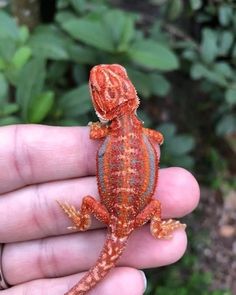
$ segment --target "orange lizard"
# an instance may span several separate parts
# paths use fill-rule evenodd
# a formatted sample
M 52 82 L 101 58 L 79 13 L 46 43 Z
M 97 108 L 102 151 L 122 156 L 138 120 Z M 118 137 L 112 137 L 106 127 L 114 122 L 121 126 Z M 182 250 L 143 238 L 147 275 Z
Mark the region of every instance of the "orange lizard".
M 116 262 L 126 247 L 128 238 L 135 228 L 142 226 L 149 221 L 152 235 L 156 238 L 169 238 L 174 230 L 186 226 L 178 221 L 172 220 L 162 221 L 161 216 L 161 203 L 153 197 L 157 185 L 158 173 L 158 157 L 153 144 L 162 144 L 164 138 L 160 132 L 144 128 L 143 123 L 136 117 L 136 110 L 139 105 L 139 99 L 135 89 L 128 77 L 125 69 L 117 64 L 97 65 L 91 70 L 89 83 L 92 100 L 95 110 L 100 122 L 92 123 L 90 127 L 90 139 L 103 139 L 97 153 L 97 179 L 100 202 L 91 196 L 84 197 L 79 212 L 73 206 L 66 203 L 58 203 L 75 225 L 69 229 L 84 231 L 91 226 L 91 213 L 108 227 L 108 232 L 105 244 L 96 263 L 78 283 L 64 295 L 81 295 L 86 293 L 104 278 L 110 269 L 114 267 Z

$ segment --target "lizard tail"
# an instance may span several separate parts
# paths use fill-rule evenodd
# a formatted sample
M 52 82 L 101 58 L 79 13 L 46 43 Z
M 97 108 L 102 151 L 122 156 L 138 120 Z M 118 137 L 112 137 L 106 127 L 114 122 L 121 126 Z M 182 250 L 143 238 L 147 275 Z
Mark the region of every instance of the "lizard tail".
M 74 287 L 64 295 L 82 295 L 86 294 L 89 290 L 101 281 L 109 271 L 110 269 L 114 267 L 116 262 L 123 252 L 127 244 L 128 236 L 120 238 L 118 238 L 111 234 L 108 234 L 107 238 L 102 250 L 96 263 Z

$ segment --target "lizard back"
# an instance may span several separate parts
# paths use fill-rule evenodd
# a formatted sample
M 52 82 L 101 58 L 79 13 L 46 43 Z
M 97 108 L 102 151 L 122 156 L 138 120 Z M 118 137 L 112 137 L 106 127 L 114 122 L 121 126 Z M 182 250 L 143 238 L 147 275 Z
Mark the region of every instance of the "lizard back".
M 130 114 L 119 117 L 110 126 L 111 131 L 98 150 L 97 157 L 98 184 L 101 201 L 106 207 L 109 212 L 120 219 L 124 219 L 129 220 L 134 218 L 150 201 L 153 195 L 156 185 L 158 174 L 158 158 L 154 147 L 147 136 L 142 133 L 142 124 L 135 115 Z

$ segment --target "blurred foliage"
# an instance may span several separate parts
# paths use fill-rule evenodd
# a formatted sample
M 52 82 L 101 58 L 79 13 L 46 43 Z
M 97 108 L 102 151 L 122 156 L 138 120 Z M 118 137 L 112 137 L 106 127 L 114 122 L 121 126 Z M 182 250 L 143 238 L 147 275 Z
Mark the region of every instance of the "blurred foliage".
M 164 135 L 165 133 L 165 143 L 162 148 L 162 161 L 168 166 L 175 165 L 173 166 L 192 167 L 193 165 L 193 157 L 189 155 L 189 154 L 195 146 L 195 142 L 192 136 L 188 135 L 184 135 L 182 134 L 180 135 L 176 134 L 176 125 L 169 123 L 162 123 L 158 128 Z
M 212 277 L 211 273 L 207 272 L 202 272 L 198 267 L 198 262 L 196 256 L 190 254 L 186 254 L 179 265 L 174 265 L 166 267 L 163 272 L 147 272 L 148 277 L 151 282 L 155 282 L 154 284 L 150 283 L 145 293 L 147 295 L 190 295 L 188 294 L 195 295 L 231 295 L 231 292 L 226 290 L 214 290 L 210 291 L 209 286 L 212 281 Z
M 187 61 L 191 78 L 194 80 L 199 80 L 202 91 L 208 94 L 210 98 L 218 104 L 214 118 L 216 122 L 216 133 L 220 136 L 236 132 L 236 118 L 235 114 L 236 98 L 236 42 L 235 38 L 236 30 L 236 5 L 231 1 L 218 1 L 218 3 L 211 2 L 203 7 L 203 1 L 191 1 L 192 5 L 192 9 L 191 16 L 201 27 L 200 39 L 198 43 L 187 40 L 178 46 L 182 46 L 182 58 Z M 198 2 L 198 6 L 192 4 Z
M 99 0 L 58 0 L 56 10 L 51 22 L 47 23 L 43 22 L 32 30 L 23 25 L 18 25 L 6 1 L 0 1 L 0 6 L 5 7 L 0 12 L 0 125 L 23 123 L 36 123 L 56 125 L 83 125 L 92 120 L 97 120 L 93 110 L 87 85 L 89 72 L 93 65 L 103 63 L 119 63 L 125 66 L 142 100 L 138 115 L 145 121 L 145 125 L 162 131 L 166 137 L 162 150 L 162 166 L 175 165 L 197 170 L 198 166 L 204 166 L 204 179 L 215 188 L 221 188 L 228 177 L 228 167 L 230 159 L 222 155 L 220 142 L 229 145 L 235 156 L 236 108 L 236 8 L 235 1 L 171 0 L 150 0 L 145 2 L 158 10 L 158 17 L 153 15 L 150 7 L 146 18 L 144 12 L 123 10 L 114 6 L 113 1 Z M 154 286 L 155 278 L 151 280 L 147 294 L 158 294 L 175 295 L 177 288 L 180 295 L 191 294 L 229 295 L 228 291 L 208 291 L 211 281 L 210 274 L 198 273 L 194 254 L 188 254 L 179 265 L 167 269 L 163 277 L 158 277 L 162 285 Z M 182 113 L 181 121 L 178 116 L 179 108 L 186 104 L 187 106 Z M 169 115 L 169 101 L 174 103 L 173 115 Z M 179 82 L 181 77 L 185 82 L 183 88 Z M 176 95 L 181 89 L 183 96 Z M 188 269 L 193 269 L 193 273 L 188 273 Z M 184 284 L 182 276 L 187 276 Z M 129 5 L 123 1 L 123 6 Z
M 182 93 L 191 91 L 186 99 L 177 97 L 178 101 L 176 104 L 188 104 L 188 108 L 182 109 L 182 116 L 186 117 L 182 122 L 183 129 L 191 130 L 195 136 L 195 140 L 201 145 L 204 155 L 201 160 L 206 163 L 203 179 L 215 187 L 217 182 L 228 181 L 227 171 L 229 163 L 235 172 L 235 162 L 230 160 L 235 158 L 236 148 L 236 142 L 235 138 L 236 130 L 236 23 L 236 8 L 235 1 L 209 1 L 195 0 L 191 1 L 175 0 L 150 0 L 151 3 L 159 8 L 160 15 L 158 19 L 154 19 L 152 23 L 151 34 L 152 39 L 159 41 L 168 40 L 170 45 L 177 55 L 180 63 L 180 68 L 179 72 L 186 81 L 186 85 Z M 175 79 L 179 80 L 177 74 L 172 81 L 171 85 L 174 91 L 178 90 L 178 84 L 175 84 Z M 192 83 L 188 90 L 188 80 Z M 218 155 L 216 164 L 216 159 L 213 155 Z M 224 151 L 228 149 L 228 156 Z M 183 114 L 186 110 L 189 114 Z M 218 177 L 221 172 L 220 179 Z
M 26 26 L 18 26 L 13 18 L 5 11 L 0 12 L 0 125 L 20 123 L 38 123 L 64 125 L 72 125 L 85 124 L 91 120 L 96 120 L 93 113 L 87 86 L 89 69 L 95 64 L 104 63 L 119 63 L 125 66 L 131 79 L 135 85 L 139 94 L 142 98 L 147 99 L 153 96 L 165 97 L 170 90 L 170 83 L 166 77 L 165 73 L 179 68 L 179 60 L 167 40 L 155 40 L 151 35 L 152 27 L 146 32 L 136 26 L 140 21 L 140 14 L 127 12 L 112 7 L 105 1 L 62 1 L 57 1 L 57 9 L 54 22 L 37 26 L 31 34 Z M 193 140 L 185 136 L 174 139 L 175 131 L 170 135 L 174 138 L 172 144 L 178 144 L 180 154 L 179 163 L 184 159 L 182 165 L 191 169 L 193 162 L 193 158 L 184 155 L 194 147 Z M 170 163 L 170 159 L 175 159 L 177 149 L 169 149 L 166 165 Z M 142 110 L 139 117 L 148 117 Z M 181 148 L 185 140 L 188 148 Z
M 58 10 L 55 17 L 56 22 L 49 25 L 40 25 L 30 35 L 26 27 L 18 27 L 12 17 L 1 10 L 0 17 L 0 47 L 1 91 L 0 96 L 2 105 L 13 100 L 17 107 L 2 114 L 1 124 L 5 124 L 6 120 L 10 123 L 20 122 L 31 123 L 45 123 L 49 122 L 57 124 L 63 123 L 74 124 L 84 123 L 80 116 L 87 113 L 91 108 L 87 87 L 88 71 L 93 64 L 118 62 L 126 66 L 132 79 L 141 95 L 148 97 L 152 94 L 166 95 L 169 89 L 169 83 L 161 72 L 178 68 L 178 59 L 174 53 L 167 44 L 156 42 L 144 36 L 141 30 L 134 28 L 138 15 L 111 8 L 93 1 L 89 4 L 85 1 L 58 1 Z M 15 119 L 9 119 L 11 114 L 15 114 Z M 160 54 L 157 59 L 156 55 L 157 50 Z M 14 91 L 9 95 L 10 87 Z M 112 25 L 116 18 L 116 26 Z M 70 79 L 66 79 L 66 75 L 70 75 Z

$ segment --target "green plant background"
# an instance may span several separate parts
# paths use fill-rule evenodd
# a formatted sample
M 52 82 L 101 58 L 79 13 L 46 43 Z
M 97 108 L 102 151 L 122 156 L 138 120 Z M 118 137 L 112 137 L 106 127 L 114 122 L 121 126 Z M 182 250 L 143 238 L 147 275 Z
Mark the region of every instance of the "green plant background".
M 58 0 L 49 21 L 41 20 L 30 29 L 18 19 L 18 24 L 10 6 L 6 3 L 0 11 L 0 125 L 27 123 L 34 123 L 71 126 L 87 124 L 90 120 L 97 121 L 92 108 L 87 85 L 89 71 L 93 65 L 103 63 L 120 63 L 126 67 L 142 101 L 139 114 L 147 126 L 161 130 L 165 136 L 165 144 L 162 150 L 162 166 L 174 165 L 184 167 L 194 172 L 203 184 L 215 189 L 221 188 L 223 184 L 230 188 L 235 186 L 229 166 L 230 156 L 222 151 L 221 142 L 235 155 L 235 143 L 236 121 L 235 111 L 236 99 L 236 44 L 235 40 L 236 26 L 236 6 L 234 1 L 170 0 L 154 0 L 146 1 L 150 9 L 144 12 L 140 9 L 132 9 L 132 3 L 125 5 L 125 1 L 112 1 Z M 190 237 L 190 247 L 184 258 L 176 265 L 159 270 L 147 271 L 149 279 L 146 294 L 174 295 L 178 289 L 178 295 L 193 294 L 230 295 L 230 290 L 212 290 L 211 285 L 214 278 L 210 272 L 205 273 L 200 271 L 198 260 L 197 241 Z

